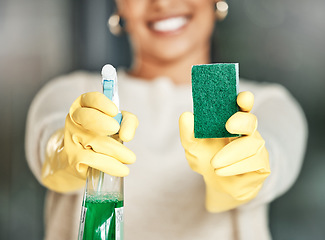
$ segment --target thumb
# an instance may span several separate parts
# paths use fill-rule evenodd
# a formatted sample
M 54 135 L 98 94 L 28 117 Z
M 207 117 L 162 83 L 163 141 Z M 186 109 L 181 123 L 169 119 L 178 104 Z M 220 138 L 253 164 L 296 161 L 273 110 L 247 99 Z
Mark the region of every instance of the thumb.
M 120 137 L 122 141 L 127 142 L 131 141 L 134 137 L 137 126 L 138 128 L 139 122 L 136 116 L 136 115 L 133 114 L 125 111 L 122 111 L 122 115 L 123 115 L 122 121 L 119 133 L 119 137 Z
M 240 92 L 237 97 L 237 103 L 240 108 L 241 111 L 246 112 L 250 112 L 252 110 L 254 103 L 254 97 L 253 93 L 249 92 L 250 91 L 246 91 L 244 92 Z
M 184 148 L 185 148 L 195 141 L 194 132 L 194 117 L 193 113 L 189 112 L 184 112 L 180 117 L 179 121 L 179 125 L 180 135 L 181 142 Z

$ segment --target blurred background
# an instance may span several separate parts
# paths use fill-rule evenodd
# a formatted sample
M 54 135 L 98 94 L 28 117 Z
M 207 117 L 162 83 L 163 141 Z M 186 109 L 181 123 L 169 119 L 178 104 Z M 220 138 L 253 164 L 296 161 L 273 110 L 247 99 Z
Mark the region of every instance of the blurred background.
M 25 160 L 24 145 L 25 122 L 28 108 L 34 96 L 41 87 L 53 77 L 79 69 L 99 71 L 104 64 L 109 62 L 116 66 L 128 66 L 130 62 L 130 53 L 125 36 L 117 38 L 111 35 L 106 25 L 107 19 L 115 9 L 110 0 L 0 0 L 0 124 L 1 128 L 0 141 L 1 160 L 0 175 L 0 239 L 30 239 L 37 240 L 43 238 L 43 208 L 45 189 L 40 186 L 30 171 Z M 324 219 L 325 215 L 325 149 L 324 145 L 325 125 L 325 13 L 325 0 L 244 0 L 240 1 L 228 0 L 229 14 L 225 21 L 218 24 L 216 35 L 217 46 L 214 53 L 214 61 L 223 62 L 240 62 L 240 77 L 256 80 L 281 83 L 293 94 L 303 107 L 309 123 L 309 136 L 307 152 L 302 171 L 298 180 L 291 190 L 271 204 L 270 213 L 270 227 L 274 240 L 286 239 L 325 239 Z

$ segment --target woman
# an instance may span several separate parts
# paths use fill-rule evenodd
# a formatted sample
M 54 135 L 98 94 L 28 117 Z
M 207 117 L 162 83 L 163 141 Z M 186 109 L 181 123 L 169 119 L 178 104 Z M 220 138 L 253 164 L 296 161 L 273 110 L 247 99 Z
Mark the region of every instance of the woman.
M 29 112 L 26 137 L 26 149 L 29 165 L 39 181 L 49 189 L 46 201 L 46 239 L 77 239 L 82 193 L 88 166 L 95 167 L 110 174 L 121 176 L 127 175 L 125 186 L 125 236 L 129 239 L 270 239 L 267 220 L 267 208 L 269 203 L 292 186 L 300 170 L 307 134 L 305 118 L 298 104 L 282 86 L 271 84 L 262 84 L 241 80 L 240 91 L 250 90 L 255 96 L 253 114 L 249 113 L 254 101 L 251 94 L 246 92 L 239 95 L 237 100 L 241 110 L 226 122 L 228 131 L 244 135 L 228 144 L 230 139 L 197 140 L 193 136 L 193 122 L 190 77 L 191 65 L 210 63 L 211 37 L 216 19 L 215 12 L 215 2 L 211 0 L 117 0 L 118 13 L 125 21 L 125 31 L 129 34 L 133 51 L 133 65 L 128 71 L 119 70 L 118 74 L 121 108 L 130 112 L 123 112 L 123 121 L 120 128 L 111 118 L 116 114 L 116 106 L 100 94 L 100 75 L 83 72 L 78 72 L 56 79 L 43 88 L 35 98 Z M 110 140 L 106 136 L 118 131 L 128 148 Z M 124 163 L 129 164 L 135 162 L 135 155 L 139 161 L 128 168 Z M 140 124 L 132 141 L 139 120 Z M 190 166 L 185 162 L 185 155 Z M 259 123 L 257 132 L 257 118 Z

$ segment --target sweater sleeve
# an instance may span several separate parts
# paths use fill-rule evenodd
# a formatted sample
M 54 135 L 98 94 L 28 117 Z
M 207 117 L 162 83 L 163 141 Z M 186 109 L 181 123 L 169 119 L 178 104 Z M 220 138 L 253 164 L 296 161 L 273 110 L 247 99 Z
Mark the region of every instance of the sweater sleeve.
M 263 204 L 269 203 L 290 189 L 296 180 L 300 172 L 305 152 L 308 132 L 307 127 L 307 122 L 304 114 L 300 106 L 287 90 L 283 87 L 279 85 L 274 84 L 263 86 L 259 89 L 252 89 L 255 96 L 255 104 L 252 113 L 256 115 L 258 120 L 258 130 L 266 142 L 266 147 L 269 153 L 269 157 L 271 173 L 265 181 L 263 186 L 256 198 L 240 208 L 248 208 Z
M 41 172 L 44 159 L 47 142 L 53 133 L 57 130 L 64 127 L 65 122 L 65 118 L 68 113 L 70 106 L 77 97 L 83 93 L 89 91 L 89 81 L 92 76 L 83 72 L 77 72 L 54 79 L 45 85 L 35 96 L 30 106 L 27 117 L 25 139 L 25 151 L 28 164 L 31 170 L 39 182 L 41 183 Z

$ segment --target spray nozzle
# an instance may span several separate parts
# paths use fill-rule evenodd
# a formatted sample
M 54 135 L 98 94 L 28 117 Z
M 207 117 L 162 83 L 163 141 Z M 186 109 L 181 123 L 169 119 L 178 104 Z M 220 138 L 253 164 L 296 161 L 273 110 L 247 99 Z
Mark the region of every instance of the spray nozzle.
M 119 101 L 118 90 L 117 77 L 116 70 L 112 65 L 108 64 L 106 64 L 102 69 L 101 75 L 102 73 L 102 79 L 103 91 L 104 95 L 114 102 L 114 103 L 117 107 L 119 110 Z M 120 124 L 121 118 L 121 113 L 120 113 L 115 117 L 114 117 Z

